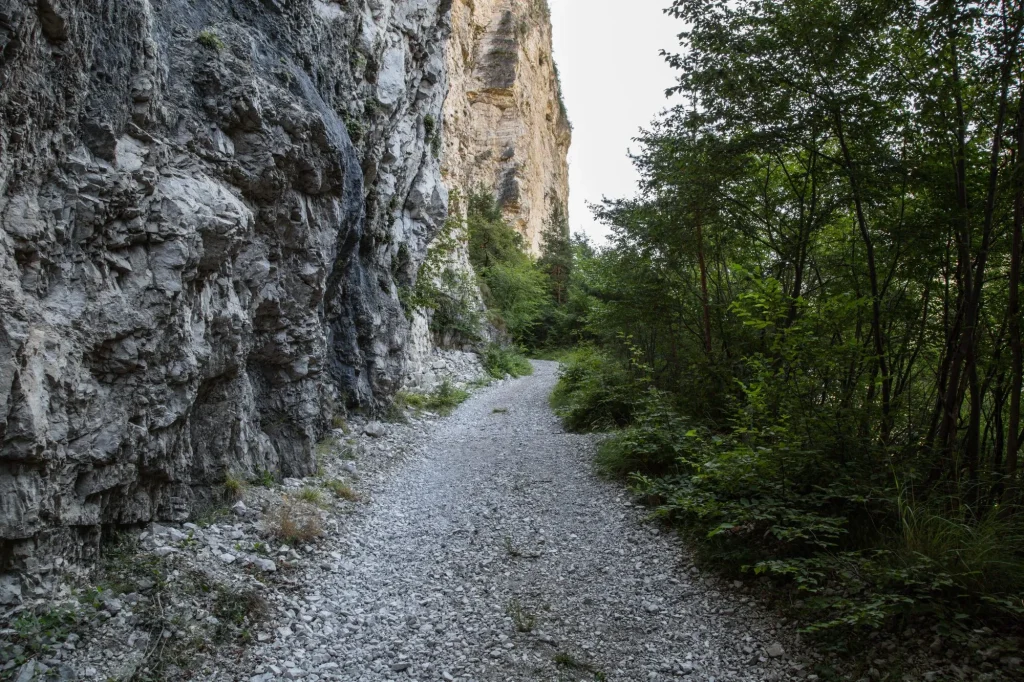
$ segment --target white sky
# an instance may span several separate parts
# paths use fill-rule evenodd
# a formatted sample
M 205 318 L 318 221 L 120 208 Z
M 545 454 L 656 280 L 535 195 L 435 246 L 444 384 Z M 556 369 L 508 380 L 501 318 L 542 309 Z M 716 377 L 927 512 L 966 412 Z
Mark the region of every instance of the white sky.
M 550 0 L 554 36 L 554 56 L 559 68 L 565 101 L 574 129 L 570 154 L 570 224 L 572 232 L 583 231 L 600 243 L 609 230 L 594 219 L 586 203 L 600 201 L 601 197 L 620 198 L 632 196 L 636 189 L 637 176 L 627 155 L 640 128 L 645 127 L 670 104 L 664 95 L 664 90 L 674 84 L 674 73 L 659 54 L 660 49 L 676 52 L 682 22 L 662 14 L 670 0 Z

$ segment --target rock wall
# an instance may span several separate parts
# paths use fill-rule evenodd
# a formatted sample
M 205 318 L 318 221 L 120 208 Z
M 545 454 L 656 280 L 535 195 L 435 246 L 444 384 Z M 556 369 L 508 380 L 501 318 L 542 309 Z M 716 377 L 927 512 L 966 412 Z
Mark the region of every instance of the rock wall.
M 433 140 L 446 89 L 444 56 L 451 0 L 6 0 L 0 4 L 0 572 L 15 569 L 45 581 L 55 556 L 87 558 L 104 527 L 158 520 L 180 520 L 218 495 L 225 473 L 300 476 L 314 470 L 312 447 L 341 405 L 375 406 L 402 382 L 409 325 L 398 301 L 398 288 L 412 282 L 429 241 L 446 217 L 447 197 Z M 6 582 L 0 599 L 13 598 L 16 589 Z
M 452 35 L 446 51 L 450 84 L 444 111 L 444 175 L 449 187 L 468 192 L 480 187 L 493 191 L 503 206 L 507 220 L 519 229 L 532 253 L 539 253 L 543 229 L 556 205 L 567 213 L 568 191 L 567 153 L 571 142 L 571 127 L 563 105 L 552 50 L 551 24 L 546 0 L 452 0 Z

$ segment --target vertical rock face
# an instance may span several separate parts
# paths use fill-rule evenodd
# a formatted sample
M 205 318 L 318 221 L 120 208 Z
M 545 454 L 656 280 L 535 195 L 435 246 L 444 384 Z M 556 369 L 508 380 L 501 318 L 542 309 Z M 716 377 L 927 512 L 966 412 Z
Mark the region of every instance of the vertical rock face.
M 562 101 L 552 50 L 551 26 L 546 0 L 454 0 L 452 10 L 452 34 L 447 53 L 450 87 L 444 110 L 444 174 L 449 187 L 470 191 L 480 187 L 493 191 L 503 206 L 507 219 L 521 231 L 531 252 L 538 253 L 543 229 L 555 206 L 566 210 L 568 198 L 568 176 L 567 155 L 571 139 L 571 128 Z
M 101 526 L 183 518 L 212 496 L 226 473 L 304 475 L 314 470 L 312 450 L 336 404 L 376 404 L 401 383 L 408 324 L 398 301 L 397 288 L 412 281 L 429 241 L 445 219 L 448 203 L 430 128 L 442 114 L 450 0 L 8 0 L 0 5 L 0 572 L 13 568 L 45 576 L 48 556 L 89 553 Z

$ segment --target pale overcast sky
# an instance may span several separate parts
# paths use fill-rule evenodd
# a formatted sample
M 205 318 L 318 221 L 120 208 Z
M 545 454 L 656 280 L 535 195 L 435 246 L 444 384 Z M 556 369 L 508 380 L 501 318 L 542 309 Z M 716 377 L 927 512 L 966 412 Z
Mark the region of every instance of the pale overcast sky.
M 673 72 L 659 54 L 659 50 L 675 51 L 682 22 L 662 14 L 670 0 L 550 0 L 554 34 L 554 55 L 560 71 L 564 97 L 574 129 L 570 155 L 570 225 L 573 232 L 582 231 L 601 243 L 608 229 L 594 220 L 586 202 L 598 202 L 602 197 L 617 198 L 632 196 L 635 192 L 637 177 L 627 155 L 640 128 L 646 127 L 669 103 L 663 92 L 675 82 Z

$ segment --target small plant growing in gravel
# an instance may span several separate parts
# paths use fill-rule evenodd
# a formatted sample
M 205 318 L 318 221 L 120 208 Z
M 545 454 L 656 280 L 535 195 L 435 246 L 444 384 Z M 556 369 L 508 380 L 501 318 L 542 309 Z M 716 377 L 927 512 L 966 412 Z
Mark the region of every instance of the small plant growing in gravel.
M 196 515 L 195 522 L 198 526 L 205 528 L 226 519 L 230 517 L 231 513 L 230 509 L 220 506 L 211 506 L 202 510 Z
M 332 419 L 331 424 L 332 428 L 341 430 L 343 433 L 347 434 L 349 433 L 349 429 L 347 421 L 343 416 L 339 415 L 335 415 Z
M 524 633 L 530 632 L 534 629 L 536 622 L 536 618 L 534 614 L 524 609 L 518 598 L 512 598 L 506 606 L 506 613 L 510 616 L 517 631 Z
M 417 409 L 433 411 L 443 415 L 448 415 L 471 395 L 466 391 L 457 387 L 447 379 L 430 393 L 418 393 L 404 392 L 397 395 L 394 404 Z
M 256 485 L 263 487 L 271 487 L 275 485 L 276 481 L 272 473 L 266 469 L 257 473 L 256 477 L 253 482 Z
M 199 44 L 219 52 L 224 49 L 225 45 L 222 39 L 211 29 L 205 29 L 198 34 L 196 40 Z
M 214 615 L 221 621 L 216 633 L 217 639 L 226 640 L 232 635 L 245 639 L 248 631 L 244 626 L 251 626 L 263 620 L 267 614 L 267 604 L 261 595 L 253 590 L 236 590 L 218 587 L 212 610 Z
M 319 488 L 308 486 L 300 490 L 297 495 L 298 499 L 315 506 L 322 506 L 324 502 L 323 493 Z
M 286 498 L 279 507 L 270 514 L 267 520 L 267 530 L 276 539 L 290 545 L 302 544 L 307 543 L 321 536 L 323 532 L 319 511 L 316 507 L 306 502 Z
M 591 664 L 578 660 L 571 655 L 565 652 L 559 652 L 554 657 L 554 662 L 558 667 L 563 668 L 588 672 L 594 675 L 595 680 L 602 681 L 607 679 L 605 673 Z
M 329 489 L 339 498 L 349 501 L 355 502 L 361 499 L 360 495 L 347 484 L 340 480 L 335 479 L 326 482 L 325 486 Z
M 80 619 L 78 612 L 67 607 L 44 612 L 38 615 L 31 613 L 23 613 L 12 623 L 14 648 L 10 651 L 16 664 L 23 663 L 33 656 L 50 652 L 57 648 L 60 644 L 74 629 Z
M 522 551 L 516 546 L 510 536 L 505 536 L 503 540 L 505 549 L 509 557 L 516 558 L 522 557 L 523 555 Z
M 231 500 L 238 500 L 243 497 L 245 488 L 245 481 L 229 472 L 226 477 L 224 483 L 224 487 L 227 498 Z

